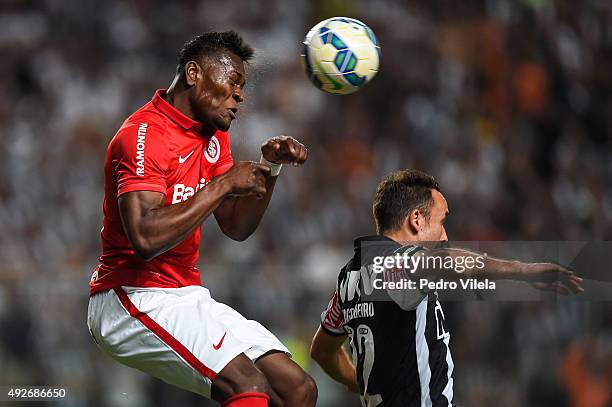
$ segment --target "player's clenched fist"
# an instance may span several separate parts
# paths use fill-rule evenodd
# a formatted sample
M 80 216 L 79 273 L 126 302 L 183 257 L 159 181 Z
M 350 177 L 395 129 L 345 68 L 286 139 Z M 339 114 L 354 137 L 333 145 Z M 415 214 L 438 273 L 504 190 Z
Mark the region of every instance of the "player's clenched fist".
M 271 138 L 264 143 L 261 148 L 262 154 L 267 161 L 279 164 L 283 164 L 290 163 L 296 166 L 305 162 L 308 156 L 308 151 L 306 147 L 295 139 L 288 136 L 283 135 L 281 136 Z
M 237 162 L 227 173 L 223 175 L 224 179 L 229 185 L 231 189 L 231 195 L 237 196 L 246 195 L 256 195 L 259 197 L 263 196 L 266 192 L 266 188 L 265 186 L 266 180 L 270 173 L 270 167 L 264 164 L 247 161 L 243 161 L 241 162 Z

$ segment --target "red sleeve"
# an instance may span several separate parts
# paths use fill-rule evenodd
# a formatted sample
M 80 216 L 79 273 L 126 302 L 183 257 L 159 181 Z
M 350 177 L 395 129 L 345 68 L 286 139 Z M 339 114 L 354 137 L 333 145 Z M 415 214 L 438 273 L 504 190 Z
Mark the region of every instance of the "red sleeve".
M 220 156 L 217 162 L 216 161 L 212 174 L 212 178 L 223 174 L 229 170 L 234 164 L 232 155 L 231 151 L 230 136 L 228 132 L 218 132 L 216 135 L 219 141 L 221 151 Z
M 119 130 L 113 142 L 113 157 L 115 164 L 115 174 L 117 182 L 117 196 L 134 191 L 153 191 L 165 194 L 167 187 L 165 177 L 169 164 L 169 151 L 164 135 L 165 131 L 162 126 L 144 121 L 135 121 L 126 124 Z
M 332 335 L 345 335 L 346 333 L 343 328 L 344 320 L 342 310 L 340 306 L 338 295 L 336 289 L 327 307 L 323 312 L 321 316 L 321 325 L 324 330 L 328 333 Z

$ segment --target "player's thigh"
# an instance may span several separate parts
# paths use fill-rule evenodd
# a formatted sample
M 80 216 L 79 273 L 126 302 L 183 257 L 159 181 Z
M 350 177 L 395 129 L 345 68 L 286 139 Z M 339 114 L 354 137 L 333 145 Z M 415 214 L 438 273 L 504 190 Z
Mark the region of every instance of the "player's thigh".
M 216 302 L 214 306 L 214 313 L 219 323 L 226 327 L 227 331 L 231 333 L 242 341 L 248 343 L 249 347 L 245 350 L 245 354 L 252 360 L 255 361 L 260 357 L 265 354 L 272 351 L 282 352 L 290 357 L 292 355 L 282 342 L 270 331 L 257 321 L 247 319 L 237 311 L 225 304 Z
M 230 333 L 211 315 L 211 302 L 206 290 L 190 289 L 161 290 L 133 289 L 126 288 L 97 294 L 90 299 L 88 322 L 93 337 L 100 348 L 119 362 L 157 377 L 170 384 L 205 396 L 210 397 L 212 383 L 225 366 L 250 347 Z

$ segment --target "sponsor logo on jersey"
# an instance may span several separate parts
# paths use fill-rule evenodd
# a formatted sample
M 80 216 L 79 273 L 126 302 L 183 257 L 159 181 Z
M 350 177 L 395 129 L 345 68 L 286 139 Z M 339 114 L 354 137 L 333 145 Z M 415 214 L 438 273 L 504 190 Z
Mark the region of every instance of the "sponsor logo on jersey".
M 211 181 L 209 179 L 207 182 L 205 178 L 201 178 L 199 183 L 194 187 L 184 185 L 186 184 L 178 183 L 174 185 L 171 205 L 182 202 L 188 199 L 194 195 L 198 191 L 205 186 Z
M 211 163 L 216 163 L 219 158 L 221 150 L 220 144 L 216 136 L 212 136 L 209 142 L 208 146 L 203 153 L 206 159 Z
M 145 176 L 144 158 L 145 160 L 145 147 L 146 135 L 148 124 L 143 122 L 144 123 L 140 123 L 137 131 L 136 148 L 136 174 L 139 176 Z

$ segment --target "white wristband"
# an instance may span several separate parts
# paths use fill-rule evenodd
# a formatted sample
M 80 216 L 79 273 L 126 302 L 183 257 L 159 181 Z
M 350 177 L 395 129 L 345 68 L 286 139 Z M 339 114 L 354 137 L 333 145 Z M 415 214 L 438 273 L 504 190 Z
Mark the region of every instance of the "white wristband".
M 262 155 L 260 159 L 260 163 L 265 164 L 269 166 L 271 170 L 270 175 L 275 177 L 278 176 L 281 170 L 282 166 L 282 164 L 274 163 L 267 160 Z

